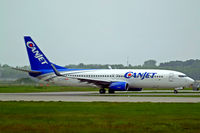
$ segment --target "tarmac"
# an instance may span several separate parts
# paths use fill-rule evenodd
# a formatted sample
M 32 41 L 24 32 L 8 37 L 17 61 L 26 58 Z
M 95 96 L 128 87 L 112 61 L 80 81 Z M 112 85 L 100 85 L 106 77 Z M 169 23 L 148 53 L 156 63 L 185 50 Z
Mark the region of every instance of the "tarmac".
M 200 102 L 200 94 L 199 92 L 187 91 L 187 90 L 181 93 L 175 94 L 174 95 L 173 91 L 152 91 L 132 92 L 127 92 L 111 94 L 100 94 L 97 92 L 90 91 L 88 92 L 85 91 L 81 92 L 48 92 L 28 93 L 0 93 L 0 101 L 53 101 L 74 102 L 156 102 L 156 103 L 160 102 L 171 103 L 171 102 L 176 103 L 196 103 Z M 193 95 L 198 97 L 192 97 Z M 174 96 L 172 97 L 169 96 Z M 190 96 L 188 97 L 185 96 Z

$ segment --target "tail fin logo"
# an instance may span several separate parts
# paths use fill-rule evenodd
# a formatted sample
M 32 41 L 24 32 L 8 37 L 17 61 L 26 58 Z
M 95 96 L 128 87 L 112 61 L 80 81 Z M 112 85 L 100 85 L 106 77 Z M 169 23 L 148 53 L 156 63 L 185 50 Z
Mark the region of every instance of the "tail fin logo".
M 30 48 L 34 47 L 34 45 L 31 41 L 30 43 L 27 43 L 27 46 Z
M 35 53 L 34 58 L 38 59 L 39 62 L 41 62 L 41 64 L 48 64 L 47 60 L 44 58 L 43 54 L 40 53 L 39 50 L 38 51 L 34 43 L 30 41 L 27 42 L 27 47 L 31 49 L 31 50 L 34 55 Z

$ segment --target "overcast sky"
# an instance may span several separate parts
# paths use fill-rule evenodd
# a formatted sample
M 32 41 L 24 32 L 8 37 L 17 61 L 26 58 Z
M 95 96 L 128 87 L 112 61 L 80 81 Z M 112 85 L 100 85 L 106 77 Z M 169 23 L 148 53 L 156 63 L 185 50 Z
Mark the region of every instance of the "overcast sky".
M 74 64 L 82 63 L 89 64 L 125 64 L 129 56 L 129 63 L 133 65 L 138 65 L 149 59 L 156 59 L 158 63 L 175 60 L 200 59 L 200 0 L 0 0 L 0 64 L 8 64 L 12 66 L 20 66 L 29 65 L 28 57 L 26 51 L 23 36 L 30 35 L 35 42 L 49 59 L 53 62 L 59 65 Z

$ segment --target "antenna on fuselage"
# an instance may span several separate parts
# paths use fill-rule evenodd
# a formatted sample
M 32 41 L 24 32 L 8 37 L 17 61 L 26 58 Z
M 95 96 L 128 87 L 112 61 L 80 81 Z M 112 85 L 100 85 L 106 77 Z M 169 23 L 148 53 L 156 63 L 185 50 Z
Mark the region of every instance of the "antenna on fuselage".
M 112 69 L 112 68 L 109 64 L 108 69 Z
M 129 65 L 129 56 L 127 56 L 127 68 Z

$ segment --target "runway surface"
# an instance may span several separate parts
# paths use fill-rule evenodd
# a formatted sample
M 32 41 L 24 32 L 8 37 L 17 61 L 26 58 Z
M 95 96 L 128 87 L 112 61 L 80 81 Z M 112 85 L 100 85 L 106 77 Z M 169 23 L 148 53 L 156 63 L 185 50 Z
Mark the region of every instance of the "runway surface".
M 149 93 L 149 91 L 130 93 L 126 92 L 122 93 L 110 94 L 98 94 L 98 92 L 93 92 L 89 91 L 91 92 L 51 92 L 31 93 L 0 93 L 0 101 L 56 101 L 77 102 L 176 102 L 195 103 L 200 102 L 200 92 L 196 92 L 186 91 L 184 93 L 180 93 L 176 94 L 165 91 Z M 192 95 L 198 96 L 199 96 L 199 97 L 183 97 L 186 96 L 194 96 Z M 179 96 L 177 97 L 168 97 L 168 95 L 173 96 Z M 157 97 L 152 97 L 155 96 Z

